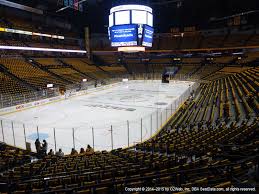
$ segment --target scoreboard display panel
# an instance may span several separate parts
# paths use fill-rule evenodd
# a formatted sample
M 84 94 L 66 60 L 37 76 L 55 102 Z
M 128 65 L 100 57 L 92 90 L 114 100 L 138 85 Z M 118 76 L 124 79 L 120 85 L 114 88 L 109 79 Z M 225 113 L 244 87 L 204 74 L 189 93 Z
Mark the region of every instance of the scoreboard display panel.
M 119 51 L 125 50 L 131 47 L 135 49 L 143 51 L 147 47 L 152 47 L 154 31 L 153 24 L 153 12 L 152 8 L 144 5 L 130 4 L 126 5 L 121 5 L 114 7 L 110 9 L 109 22 L 108 33 L 112 48 L 117 46 Z
M 154 29 L 151 27 L 147 25 L 144 25 L 143 32 L 142 46 L 148 47 L 152 47 L 153 39 Z
M 111 45 L 112 47 L 127 46 L 137 46 L 138 44 L 138 26 L 134 24 L 130 24 L 128 25 L 118 25 L 110 27 L 110 35 Z

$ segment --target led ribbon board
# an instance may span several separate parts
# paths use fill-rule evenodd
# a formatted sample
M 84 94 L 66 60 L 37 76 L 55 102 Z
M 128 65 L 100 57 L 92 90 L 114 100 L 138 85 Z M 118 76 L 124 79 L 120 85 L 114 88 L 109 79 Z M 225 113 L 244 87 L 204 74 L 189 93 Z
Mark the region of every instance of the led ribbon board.
M 12 46 L 4 46 L 0 45 L 0 50 L 14 50 L 31 51 L 36 51 L 53 52 L 58 52 L 75 53 L 80 53 L 84 54 L 88 52 L 84 50 L 80 50 L 66 49 L 58 49 L 46 48 L 32 47 L 28 47 Z
M 137 25 L 120 25 L 118 26 L 114 26 L 110 28 L 110 34 L 111 44 L 113 47 L 124 46 L 136 46 L 138 43 L 138 34 Z
M 142 46 L 148 47 L 152 47 L 153 38 L 154 30 L 153 28 L 147 25 L 145 25 L 143 31 L 143 37 Z
M 4 28 L 0 27 L 0 32 L 14 33 L 26 35 L 37 36 L 42 36 L 51 38 L 60 39 L 64 39 L 64 36 L 55 35 L 47 34 L 40 33 L 28 31 L 14 29 L 8 28 Z

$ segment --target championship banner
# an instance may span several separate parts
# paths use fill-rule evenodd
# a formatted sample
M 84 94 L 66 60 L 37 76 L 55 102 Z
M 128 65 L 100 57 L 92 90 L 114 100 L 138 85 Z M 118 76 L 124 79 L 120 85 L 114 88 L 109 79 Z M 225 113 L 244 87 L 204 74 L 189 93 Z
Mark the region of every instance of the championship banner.
M 79 5 L 79 11 L 82 12 L 83 12 L 83 4 L 81 2 Z
M 78 1 L 79 0 L 74 0 L 74 9 L 77 10 L 79 9 L 78 4 L 79 6 Z
M 68 6 L 69 4 L 69 0 L 64 0 L 64 6 Z
M 69 6 L 72 8 L 74 8 L 74 0 L 69 0 Z

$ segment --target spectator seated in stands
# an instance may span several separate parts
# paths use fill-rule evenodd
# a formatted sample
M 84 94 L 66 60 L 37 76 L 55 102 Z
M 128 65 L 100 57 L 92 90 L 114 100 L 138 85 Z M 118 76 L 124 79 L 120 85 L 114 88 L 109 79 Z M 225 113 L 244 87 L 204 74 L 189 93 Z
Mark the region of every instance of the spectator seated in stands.
M 0 151 L 4 151 L 6 148 L 6 144 L 4 142 L 0 142 Z
M 80 150 L 80 154 L 84 154 L 85 152 L 84 148 L 81 148 Z
M 88 143 L 87 148 L 85 152 L 87 153 L 85 154 L 93 154 L 94 152 L 94 150 Z
M 76 151 L 74 148 L 72 148 L 71 153 L 72 157 L 74 155 L 78 155 L 77 149 Z
M 51 148 L 50 151 L 48 153 L 49 156 L 54 156 L 54 152 Z
M 57 152 L 56 151 L 56 156 L 63 157 L 64 157 L 64 152 L 63 154 L 62 149 L 58 149 L 60 150 Z

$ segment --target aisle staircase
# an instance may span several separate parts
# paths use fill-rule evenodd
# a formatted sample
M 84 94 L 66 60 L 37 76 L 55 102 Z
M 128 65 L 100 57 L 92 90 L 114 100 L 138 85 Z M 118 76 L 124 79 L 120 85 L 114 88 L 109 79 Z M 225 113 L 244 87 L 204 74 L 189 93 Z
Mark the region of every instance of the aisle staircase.
M 84 77 L 90 78 L 91 79 L 96 80 L 96 78 L 90 75 L 83 72 L 76 68 L 72 65 L 65 62 L 61 59 L 57 59 L 57 61 L 66 66 L 77 72 L 83 76 Z
M 74 83 L 70 81 L 59 75 L 55 73 L 54 73 L 44 66 L 42 65 L 38 62 L 33 59 L 29 58 L 26 58 L 26 61 L 31 64 L 31 65 L 44 71 L 51 75 L 57 79 L 62 81 L 67 84 L 72 84 Z

